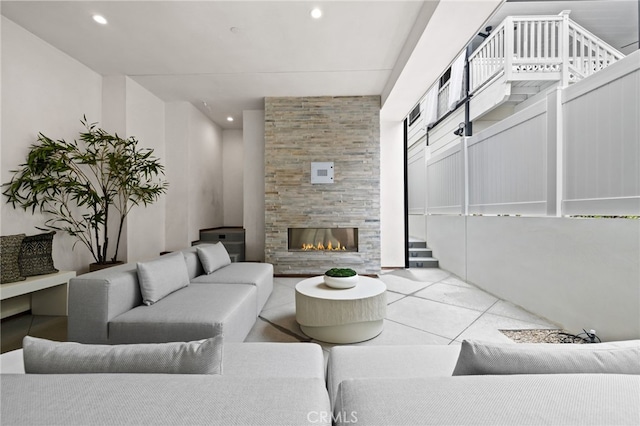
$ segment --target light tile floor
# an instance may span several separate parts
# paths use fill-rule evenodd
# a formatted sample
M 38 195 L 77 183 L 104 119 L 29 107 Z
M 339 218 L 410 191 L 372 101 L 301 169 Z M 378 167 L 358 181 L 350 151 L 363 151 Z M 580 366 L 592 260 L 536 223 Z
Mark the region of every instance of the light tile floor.
M 387 285 L 387 315 L 382 333 L 373 339 L 355 345 L 459 344 L 465 339 L 479 339 L 498 342 L 513 342 L 499 330 L 544 329 L 558 329 L 556 325 L 508 302 L 499 299 L 441 269 L 408 269 L 388 271 L 380 275 L 380 279 Z M 295 320 L 295 284 L 301 279 L 295 278 L 274 278 L 274 290 L 246 341 L 316 341 L 327 351 L 334 345 L 309 339 L 303 334 Z
M 379 276 L 387 286 L 387 315 L 382 333 L 375 338 L 356 345 L 460 344 L 463 339 L 479 339 L 500 342 L 512 342 L 499 329 L 557 329 L 557 326 L 510 303 L 499 299 L 441 269 L 407 269 L 387 271 Z M 295 286 L 301 278 L 285 278 L 275 277 L 274 290 L 246 340 L 253 342 L 286 342 L 313 341 L 304 335 L 295 320 Z M 66 340 L 66 317 L 47 317 L 23 315 L 1 321 L 2 352 L 21 347 L 22 338 L 25 334 L 56 340 Z M 326 352 L 334 345 L 317 341 Z

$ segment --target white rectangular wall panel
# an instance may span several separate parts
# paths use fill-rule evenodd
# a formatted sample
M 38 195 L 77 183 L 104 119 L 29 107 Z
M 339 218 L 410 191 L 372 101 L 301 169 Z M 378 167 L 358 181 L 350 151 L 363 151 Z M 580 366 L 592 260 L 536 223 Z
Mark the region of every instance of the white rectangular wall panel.
M 563 211 L 567 215 L 640 215 L 640 50 L 631 55 L 565 90 L 563 98 L 565 177 Z

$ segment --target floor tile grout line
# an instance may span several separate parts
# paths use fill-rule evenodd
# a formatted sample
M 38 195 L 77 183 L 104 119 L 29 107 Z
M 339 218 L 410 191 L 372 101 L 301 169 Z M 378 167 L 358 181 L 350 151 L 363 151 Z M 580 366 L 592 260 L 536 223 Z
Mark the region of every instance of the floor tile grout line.
M 450 306 L 458 307 L 478 312 L 482 312 L 481 316 L 488 312 L 497 303 L 504 300 L 497 297 L 479 288 L 473 286 L 471 287 L 463 286 L 454 284 L 444 283 L 446 285 L 452 285 L 460 288 L 464 288 L 481 292 L 490 296 L 496 299 L 487 309 L 476 309 L 450 303 L 440 301 L 421 296 L 415 294 L 443 281 L 450 277 L 446 277 L 438 281 L 434 282 L 422 288 L 407 294 L 392 290 L 386 290 L 403 296 L 404 297 L 387 304 L 389 305 L 393 304 L 410 296 Z M 531 321 L 520 318 L 516 318 L 515 316 L 503 315 L 504 314 L 490 313 L 493 315 L 538 325 L 543 326 L 548 326 L 548 324 L 542 324 L 535 321 Z M 555 327 L 558 326 L 551 324 Z
M 450 338 L 449 337 L 438 334 L 428 331 L 419 328 L 411 325 L 405 324 L 396 320 L 385 318 L 386 321 L 388 321 L 419 331 L 435 336 L 452 341 L 454 340 Z
M 473 321 L 463 330 L 453 339 L 455 340 L 457 339 L 467 330 L 488 312 L 494 305 L 498 303 L 500 299 L 498 299 L 489 307 L 483 312 Z
M 498 300 L 488 308 L 483 314 L 488 314 L 510 319 L 526 323 L 542 326 L 548 327 L 550 323 L 550 325 L 554 327 L 561 327 L 549 321 L 539 317 L 537 315 L 530 312 L 525 309 L 515 305 L 490 293 L 486 293 Z M 529 319 L 524 319 L 520 317 L 513 316 L 491 312 L 487 312 L 500 302 L 504 302 L 511 305 L 515 308 L 533 316 L 537 320 L 533 321 Z M 548 324 L 543 324 L 537 321 L 539 320 L 546 322 Z M 484 292 L 481 288 L 480 290 Z
M 414 293 L 407 295 L 408 298 L 410 296 L 420 300 L 427 300 L 427 301 L 436 303 L 452 307 L 465 309 L 468 310 L 475 312 L 479 312 L 483 315 L 486 311 L 487 310 L 475 309 L 466 307 L 453 304 L 435 300 L 429 299 L 424 297 L 416 296 L 414 291 Z M 494 304 L 501 300 L 497 299 L 488 309 L 490 309 L 493 305 Z M 402 300 L 406 298 L 407 297 L 400 299 L 398 300 Z M 391 302 L 394 303 L 396 302 Z

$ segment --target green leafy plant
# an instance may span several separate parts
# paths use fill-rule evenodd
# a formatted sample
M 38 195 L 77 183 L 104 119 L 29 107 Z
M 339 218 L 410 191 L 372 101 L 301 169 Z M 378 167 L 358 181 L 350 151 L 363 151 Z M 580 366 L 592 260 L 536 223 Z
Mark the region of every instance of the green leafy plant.
M 349 277 L 357 275 L 357 273 L 355 270 L 348 268 L 333 268 L 325 272 L 325 275 L 332 277 Z
M 112 135 L 98 127 L 96 123 L 88 123 L 85 115 L 81 121 L 87 131 L 80 132 L 79 141 L 54 140 L 39 132 L 36 144 L 31 145 L 25 163 L 20 165 L 20 169 L 10 171 L 14 174 L 9 182 L 2 185 L 5 189 L 3 193 L 14 208 L 20 207 L 33 213 L 37 210 L 50 216 L 45 222 L 45 226 L 37 229 L 63 231 L 69 233 L 88 249 L 98 265 L 108 263 L 108 254 L 110 239 L 110 214 L 117 214 L 119 222 L 111 262 L 116 262 L 125 218 L 134 206 L 152 204 L 166 191 L 168 184 L 161 177 L 164 173 L 164 167 L 153 154 L 153 149 L 138 148 L 138 140 L 134 137 L 123 139 L 116 134 Z

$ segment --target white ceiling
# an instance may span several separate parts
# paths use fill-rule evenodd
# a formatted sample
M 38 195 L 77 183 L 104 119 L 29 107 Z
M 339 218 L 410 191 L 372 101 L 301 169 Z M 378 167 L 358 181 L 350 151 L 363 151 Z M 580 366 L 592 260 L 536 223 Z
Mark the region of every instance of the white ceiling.
M 444 69 L 504 0 L 435 0 L 275 1 L 3 1 L 0 12 L 5 16 L 102 75 L 127 75 L 165 101 L 189 101 L 223 128 L 242 128 L 242 110 L 263 109 L 263 99 L 268 96 L 381 95 L 384 105 L 383 118 L 401 120 Z M 562 1 L 574 5 L 585 3 L 608 3 L 609 7 L 595 12 L 595 20 L 608 16 L 611 3 L 637 4 L 637 0 Z M 629 17 L 616 15 L 607 26 L 628 35 L 628 28 L 620 28 L 619 18 L 629 21 Z M 548 5 L 553 1 L 518 1 L 504 6 L 536 7 L 537 2 Z M 90 17 L 96 13 L 102 14 L 110 22 L 105 26 L 96 25 Z M 317 5 L 323 10 L 323 18 L 314 21 L 308 13 Z M 232 124 L 226 121 L 227 115 L 236 118 Z

